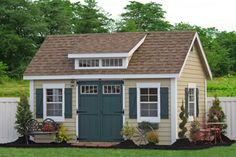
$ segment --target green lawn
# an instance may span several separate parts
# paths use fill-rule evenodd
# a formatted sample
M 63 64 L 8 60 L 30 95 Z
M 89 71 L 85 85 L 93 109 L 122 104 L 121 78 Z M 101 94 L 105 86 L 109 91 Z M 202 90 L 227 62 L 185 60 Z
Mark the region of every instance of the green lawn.
M 228 75 L 230 76 L 228 76 L 217 78 L 212 79 L 214 80 L 208 81 L 208 96 L 215 96 L 213 95 L 217 94 L 217 96 L 221 97 L 225 96 L 226 97 L 236 96 L 236 75 L 232 76 Z
M 198 150 L 190 150 L 192 151 L 186 150 L 182 151 L 162 150 L 132 150 L 110 149 L 102 149 L 72 148 L 34 148 L 30 149 L 30 148 L 25 149 L 21 148 L 0 148 L 0 157 L 138 157 L 189 157 L 187 156 L 196 157 L 236 157 L 236 144 L 233 145 L 229 147 L 217 147 L 208 149 Z
M 20 92 L 26 92 L 26 94 L 29 94 L 29 81 L 21 80 L 0 80 L 0 97 L 18 97 L 20 94 Z
M 236 96 L 236 75 L 232 76 L 228 76 L 217 78 L 212 79 L 214 80 L 208 81 L 208 96 L 213 96 L 216 94 L 220 97 L 228 96 L 228 97 L 232 96 Z M 2 80 L 4 81 L 0 81 L 0 97 L 12 97 L 19 96 L 21 90 L 27 93 L 28 95 L 29 91 L 29 81 L 17 80 Z

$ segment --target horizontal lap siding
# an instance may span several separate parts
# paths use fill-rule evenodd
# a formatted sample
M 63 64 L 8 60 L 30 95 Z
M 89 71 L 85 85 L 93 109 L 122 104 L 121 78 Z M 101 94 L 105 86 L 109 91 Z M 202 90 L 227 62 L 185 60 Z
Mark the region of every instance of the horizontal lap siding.
M 63 123 L 64 126 L 67 130 L 68 135 L 70 136 L 71 140 L 70 142 L 75 142 L 76 140 L 76 104 L 76 88 L 75 84 L 73 88 L 71 85 L 72 85 L 70 81 L 71 80 L 61 80 L 59 81 L 34 81 L 34 113 L 36 113 L 36 88 L 43 88 L 43 84 L 45 83 L 56 84 L 61 83 L 65 84 L 65 88 L 72 88 L 72 118 L 65 118 L 65 120 Z M 41 135 L 39 136 L 35 136 L 36 143 L 37 142 L 50 142 L 55 141 L 55 135 Z M 36 120 L 42 121 L 42 119 L 38 119 Z
M 199 116 L 198 120 L 202 123 L 205 119 L 205 79 L 207 79 L 206 76 L 197 48 L 194 46 L 193 50 L 189 55 L 187 59 L 187 61 L 180 77 L 177 82 L 178 106 L 178 115 L 179 117 L 180 109 L 180 108 L 182 104 L 182 100 L 185 101 L 185 88 L 189 87 L 188 86 L 188 83 L 196 83 L 197 87 L 199 90 Z M 188 130 L 190 129 L 190 123 L 187 124 Z M 180 122 L 180 120 L 178 117 L 178 126 Z M 178 130 L 179 132 L 179 127 Z
M 161 123 L 160 121 L 158 132 L 160 141 L 159 144 L 164 145 L 170 145 L 171 143 L 171 120 L 170 122 L 171 117 L 170 104 L 171 104 L 170 99 L 171 96 L 170 91 L 171 91 L 170 86 L 170 79 L 137 79 L 133 80 L 124 80 L 125 92 L 125 114 L 124 112 L 125 117 L 125 121 L 129 121 L 127 122 L 132 126 L 136 127 L 137 125 L 137 120 L 135 119 L 129 119 L 129 88 L 136 88 L 136 83 L 144 83 L 155 82 L 159 82 L 161 85 L 161 87 L 168 87 L 169 89 L 169 119 L 161 119 Z

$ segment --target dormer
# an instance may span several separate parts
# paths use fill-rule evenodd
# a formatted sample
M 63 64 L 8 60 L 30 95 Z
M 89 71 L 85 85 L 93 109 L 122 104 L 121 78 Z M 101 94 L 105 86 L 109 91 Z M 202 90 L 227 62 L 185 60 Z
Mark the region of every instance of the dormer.
M 132 56 L 137 49 L 141 46 L 144 41 L 146 37 L 146 35 L 144 35 L 135 45 L 129 48 L 129 51 L 123 52 L 113 52 L 111 48 L 111 52 L 101 52 L 103 51 L 95 52 L 78 52 L 74 51 L 74 52 L 68 54 L 68 58 L 70 59 L 74 59 L 74 68 L 78 70 L 87 69 L 127 69 L 129 64 L 130 59 L 131 61 Z

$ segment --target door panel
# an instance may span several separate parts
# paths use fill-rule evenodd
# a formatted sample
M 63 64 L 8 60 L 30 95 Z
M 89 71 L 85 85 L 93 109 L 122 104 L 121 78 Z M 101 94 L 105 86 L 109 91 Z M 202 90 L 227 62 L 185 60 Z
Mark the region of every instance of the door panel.
M 122 83 L 117 81 L 89 81 L 85 82 L 80 82 L 79 87 L 82 85 L 98 85 L 98 94 L 81 94 L 81 89 L 79 92 L 79 137 L 81 140 L 92 141 L 114 141 L 121 140 L 120 132 L 122 128 L 123 120 L 123 116 L 122 109 L 123 111 L 122 88 Z M 119 94 L 103 94 L 103 85 L 111 85 L 109 84 L 116 85 L 120 85 L 120 90 Z

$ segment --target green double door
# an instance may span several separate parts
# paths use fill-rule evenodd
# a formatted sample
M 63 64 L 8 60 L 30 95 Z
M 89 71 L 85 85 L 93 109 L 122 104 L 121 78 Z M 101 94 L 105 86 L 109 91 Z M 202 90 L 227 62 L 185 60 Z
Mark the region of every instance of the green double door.
M 79 140 L 88 141 L 120 141 L 122 138 L 120 134 L 122 128 L 123 122 L 123 99 L 122 86 L 123 82 L 121 81 L 79 81 L 78 113 L 79 123 L 78 127 L 79 135 Z

